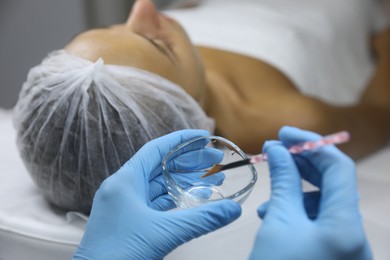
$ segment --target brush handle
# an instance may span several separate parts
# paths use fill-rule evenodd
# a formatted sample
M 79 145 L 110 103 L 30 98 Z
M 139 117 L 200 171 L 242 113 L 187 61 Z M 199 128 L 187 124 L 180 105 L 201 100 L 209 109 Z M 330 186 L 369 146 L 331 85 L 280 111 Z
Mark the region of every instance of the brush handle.
M 243 166 L 253 163 L 252 160 L 252 158 L 248 158 L 246 159 L 245 159 L 238 161 L 226 164 L 227 165 L 220 165 L 221 169 L 225 170 L 234 168 Z
M 339 144 L 347 142 L 350 138 L 350 134 L 346 131 L 342 131 L 337 133 L 326 136 L 316 141 L 311 141 L 305 142 L 289 147 L 288 149 L 290 153 L 295 154 L 301 153 L 305 151 L 310 151 L 322 146 L 334 144 Z M 218 164 L 213 166 L 207 173 L 202 176 L 202 178 L 209 176 L 221 171 L 243 166 L 250 164 L 254 164 L 262 162 L 267 161 L 267 155 L 263 153 L 263 154 L 254 155 L 249 158 L 231 163 L 223 165 Z
M 346 131 L 342 131 L 324 137 L 316 141 L 311 141 L 305 142 L 289 147 L 288 149 L 290 153 L 295 154 L 301 153 L 305 151 L 310 151 L 322 146 L 329 145 L 334 144 L 332 145 L 348 142 L 350 139 L 350 134 Z M 267 161 L 267 155 L 265 154 L 259 154 L 257 155 L 251 156 L 250 161 L 251 164 Z
M 250 157 L 250 163 L 253 164 L 259 163 L 262 162 L 267 161 L 267 155 L 265 154 L 257 154 L 259 155 L 254 155 Z

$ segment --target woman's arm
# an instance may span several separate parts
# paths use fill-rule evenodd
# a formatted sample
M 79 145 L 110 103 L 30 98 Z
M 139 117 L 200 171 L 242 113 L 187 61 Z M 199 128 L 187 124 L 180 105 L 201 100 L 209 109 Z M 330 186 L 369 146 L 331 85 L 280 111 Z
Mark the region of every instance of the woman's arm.
M 386 144 L 389 140 L 390 132 L 390 28 L 385 31 L 374 36 L 373 41 L 373 51 L 377 58 L 377 66 L 375 71 L 363 96 L 359 105 L 355 107 L 344 109 L 345 118 L 348 118 L 352 125 L 356 125 L 356 129 L 354 130 L 356 138 L 362 138 L 359 142 L 360 146 L 355 147 L 351 144 L 348 152 L 358 158 L 367 154 Z M 355 152 L 355 148 L 360 150 L 356 151 Z
M 352 107 L 334 107 L 306 97 L 296 97 L 297 100 L 292 102 L 298 102 L 302 103 L 301 110 L 308 109 L 313 109 L 317 112 L 313 115 L 320 117 L 322 122 L 317 122 L 320 127 L 319 131 L 324 134 L 329 133 L 338 129 L 347 129 L 352 135 L 352 141 L 343 147 L 345 151 L 356 159 L 369 154 L 388 143 L 390 139 L 390 28 L 374 36 L 373 41 L 373 50 L 377 60 L 377 67 L 359 104 Z
M 333 106 L 311 97 L 303 96 L 287 78 L 276 69 L 260 61 L 233 54 L 201 49 L 207 70 L 208 91 L 205 110 L 211 117 L 215 118 L 217 125 L 216 133 L 230 139 L 249 153 L 259 153 L 264 141 L 277 138 L 277 133 L 281 126 L 291 125 L 317 132 L 324 135 L 343 130 L 349 131 L 353 139 L 347 144 L 340 147 L 355 159 L 365 156 L 385 145 L 390 139 L 390 57 L 389 32 L 376 36 L 374 47 L 378 57 L 378 63 L 377 68 L 359 104 L 347 107 Z
M 374 105 L 381 106 L 388 108 L 390 107 L 390 27 L 388 29 L 374 36 L 372 41 L 373 51 L 377 61 L 377 68 L 367 89 L 362 99 L 362 103 L 373 103 Z
M 350 142 L 339 147 L 356 160 L 371 153 L 383 146 L 389 141 L 390 133 L 390 112 L 387 108 L 373 104 L 363 103 L 353 107 L 335 107 L 313 98 L 303 96 L 298 93 L 281 93 L 272 97 L 274 102 L 264 103 L 260 106 L 247 104 L 242 106 L 240 112 L 234 116 L 235 120 L 229 120 L 230 116 L 225 118 L 222 127 L 217 129 L 221 130 L 221 134 L 231 139 L 246 151 L 250 153 L 259 153 L 262 143 L 270 138 L 275 139 L 278 128 L 285 125 L 289 125 L 312 130 L 325 135 L 339 131 L 346 130 L 350 132 L 352 138 Z
M 301 115 L 309 119 L 310 122 L 296 118 L 294 123 L 298 126 L 307 127 L 317 131 L 323 134 L 327 134 L 344 129 L 351 133 L 352 139 L 350 143 L 343 145 L 342 149 L 355 159 L 358 159 L 371 153 L 385 145 L 389 142 L 390 138 L 390 28 L 373 37 L 373 50 L 376 57 L 377 63 L 375 71 L 358 105 L 347 107 L 342 107 L 332 106 L 315 99 L 303 96 L 298 93 L 292 94 L 283 101 L 287 104 L 294 105 L 297 116 Z

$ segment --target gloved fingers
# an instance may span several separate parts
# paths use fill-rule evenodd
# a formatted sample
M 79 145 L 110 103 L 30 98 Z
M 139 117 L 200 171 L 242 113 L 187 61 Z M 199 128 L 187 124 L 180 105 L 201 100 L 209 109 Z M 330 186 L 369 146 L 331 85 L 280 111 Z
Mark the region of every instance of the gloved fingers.
M 223 159 L 224 155 L 223 151 L 217 149 L 211 148 L 201 148 L 203 149 L 192 150 L 179 155 L 170 161 L 167 166 L 168 169 L 173 172 L 177 171 L 198 170 L 210 168 L 212 165 L 220 163 Z
M 223 172 L 219 172 L 210 176 L 203 178 L 202 177 L 204 173 L 205 172 L 190 172 L 186 173 L 176 173 L 171 175 L 171 176 L 175 181 L 177 183 L 182 187 L 191 186 L 195 184 L 200 185 L 207 186 L 214 185 L 212 186 L 217 186 L 222 184 L 225 177 L 224 173 Z
M 175 147 L 177 148 L 175 152 L 174 152 L 169 156 L 172 158 L 174 158 L 181 155 L 192 151 L 201 149 L 205 147 L 210 141 L 209 135 L 202 135 L 197 137 L 191 138 L 177 146 Z
M 288 126 L 285 126 L 280 129 L 279 134 L 279 138 L 284 145 L 288 148 L 294 145 L 308 141 L 315 141 L 321 138 L 321 136 L 315 133 Z M 321 182 L 322 177 L 312 163 L 304 155 L 300 154 L 294 154 L 293 157 L 301 175 L 303 179 L 320 188 Z
M 222 200 L 222 201 L 207 203 L 203 205 L 196 207 L 184 210 L 172 212 L 170 218 L 174 220 L 177 224 L 178 228 L 175 232 L 175 237 L 188 241 L 218 229 L 236 220 L 241 214 L 241 208 L 239 204 L 231 200 Z
M 218 186 L 222 184 L 225 176 L 223 172 L 220 172 L 202 179 L 201 177 L 204 173 L 202 172 L 196 172 L 192 173 L 179 173 L 171 175 L 174 180 L 178 184 L 184 189 L 190 187 L 194 185 L 201 186 L 199 185 L 206 186 Z M 155 178 L 149 182 L 149 198 L 151 201 L 160 196 L 167 194 L 167 191 L 164 179 L 164 176 L 160 175 Z
M 201 182 L 208 183 L 209 185 L 218 186 L 222 185 L 223 181 L 225 180 L 225 176 L 224 172 L 219 172 L 209 176 L 208 176 L 204 178 L 201 176 L 197 178 L 200 178 L 201 180 Z M 203 175 L 203 173 L 201 174 Z
M 208 199 L 214 194 L 215 196 L 215 186 L 221 185 L 223 181 L 225 176 L 223 172 L 219 172 L 205 178 L 199 177 L 199 173 L 193 176 L 186 174 L 179 174 L 177 178 L 174 174 L 173 177 L 177 185 L 181 187 L 181 189 L 187 192 L 192 197 L 199 199 Z
M 171 174 L 177 184 L 184 190 L 192 188 L 191 194 L 196 197 L 201 199 L 205 199 L 209 198 L 212 194 L 212 190 L 205 187 L 211 187 L 221 185 L 224 179 L 224 175 L 223 172 L 220 172 L 202 179 L 200 176 L 203 175 L 203 172 L 196 172 L 192 174 L 188 173 L 184 174 Z M 164 179 L 164 176 L 160 175 L 150 181 L 149 186 L 149 199 L 153 208 L 163 210 L 167 210 L 175 206 L 174 205 L 173 201 L 168 203 L 165 202 L 167 191 Z M 205 188 L 198 189 L 194 189 L 194 187 L 198 187 L 202 186 Z M 157 203 L 162 204 L 154 207 L 154 203 Z M 162 202 L 160 203 L 160 197 L 163 197 Z M 170 198 L 169 194 L 167 198 Z M 168 206 L 164 206 L 167 204 Z
M 134 201 L 138 201 L 145 202 L 146 206 L 146 201 L 143 196 L 142 189 L 135 190 L 136 186 L 130 186 L 129 183 L 121 182 L 120 179 L 121 175 L 114 174 L 105 179 L 97 190 L 93 199 L 92 209 L 91 214 L 92 216 L 94 211 L 102 213 L 103 212 L 108 212 L 105 210 L 110 209 L 110 214 L 115 214 L 115 212 L 121 212 L 123 209 L 123 205 L 127 205 L 132 206 Z M 99 213 L 94 215 L 99 216 Z
M 257 210 L 258 216 L 262 219 L 264 219 L 265 216 L 269 206 L 269 201 L 267 201 L 265 202 L 259 206 Z
M 123 166 L 118 170 L 116 174 L 122 175 L 126 178 L 129 177 L 127 173 L 133 170 L 137 172 L 137 177 L 146 176 L 149 180 L 154 178 L 157 175 L 161 173 L 161 163 L 163 158 L 172 148 L 189 140 L 201 136 L 207 136 L 210 134 L 204 130 L 180 130 L 153 140 L 147 143 Z M 141 170 L 143 173 L 142 175 L 140 172 Z
M 151 201 L 150 205 L 149 205 L 152 209 L 160 211 L 166 211 L 177 207 L 173 200 L 171 196 L 167 194 L 166 194 L 155 198 L 155 199 Z
M 285 126 L 280 129 L 279 134 L 279 138 L 283 144 L 287 147 L 308 141 L 315 141 L 320 139 L 321 137 L 322 136 L 316 133 L 304 130 L 299 129 L 299 128 L 289 126 Z
M 341 157 L 329 160 L 334 162 L 332 166 L 328 166 L 323 173 L 323 178 L 321 190 L 322 195 L 320 205 L 320 210 L 319 215 L 324 214 L 325 216 L 339 214 L 344 215 L 349 212 L 353 214 L 359 211 L 359 196 L 357 189 L 355 177 L 356 175 L 355 170 L 355 166 L 351 159 L 347 158 L 346 161 L 335 161 Z
M 322 177 L 321 175 L 311 162 L 304 156 L 300 154 L 294 154 L 293 156 L 295 163 L 302 178 L 313 185 L 317 187 L 321 187 L 322 181 Z
M 158 159 L 153 166 L 154 166 L 151 171 L 150 179 L 154 178 L 155 175 L 160 173 L 160 166 L 162 161 L 167 153 L 169 152 L 175 147 L 195 138 L 200 137 L 208 136 L 210 134 L 206 131 L 202 130 L 182 130 L 167 135 L 154 140 L 146 144 L 145 146 L 148 146 L 146 150 L 147 154 L 151 157 L 155 157 Z M 181 154 L 193 150 L 199 149 L 203 147 L 207 144 L 208 140 L 203 138 L 198 141 L 192 143 L 177 151 L 176 154 Z M 143 156 L 139 156 L 143 159 L 150 165 L 150 159 L 146 159 L 147 157 Z M 157 172 L 154 170 L 157 169 Z
M 340 213 L 343 211 L 345 212 L 349 209 L 346 207 L 350 206 L 353 212 L 358 211 L 359 195 L 357 192 L 356 177 L 356 170 L 354 162 L 348 157 L 336 149 L 324 151 L 316 158 L 319 170 L 322 171 L 323 178 L 322 179 L 321 194 L 322 192 L 320 212 L 326 214 L 328 210 L 332 211 L 336 208 Z M 319 160 L 319 157 L 325 157 L 323 161 Z
M 321 195 L 319 191 L 314 191 L 312 192 L 305 192 L 304 195 L 304 205 L 308 218 L 313 219 L 317 218 L 319 206 L 320 199 Z M 258 207 L 257 211 L 258 215 L 263 220 L 267 212 L 269 205 L 269 201 L 266 201 Z
M 169 156 L 172 160 L 166 160 L 166 170 L 172 172 L 179 171 L 184 172 L 189 170 L 200 169 L 205 169 L 211 167 L 212 163 L 218 160 L 215 156 L 219 157 L 224 156 L 219 154 L 215 151 L 205 151 L 212 148 L 205 148 L 204 146 L 209 142 L 209 138 L 201 138 L 192 142 L 192 139 L 198 139 L 196 138 L 191 138 L 189 141 L 192 143 L 186 144 L 185 142 L 179 145 L 183 145 L 183 148 L 178 149 Z M 160 174 L 163 169 L 157 166 L 148 178 L 152 179 Z M 163 159 L 165 161 L 165 155 Z
M 320 211 L 323 212 L 323 208 L 331 207 L 330 209 L 338 207 L 338 204 L 345 204 L 347 199 L 355 207 L 357 207 L 358 196 L 356 186 L 355 164 L 352 160 L 333 145 L 330 145 L 321 147 L 313 151 L 309 151 L 300 155 L 307 159 L 316 170 L 316 171 L 321 177 L 321 207 Z M 287 143 L 308 141 L 312 141 L 320 138 L 317 134 L 291 127 L 283 127 L 280 132 L 280 138 L 282 139 Z
M 197 137 L 210 136 L 209 132 L 204 130 L 196 130 L 192 129 L 190 130 L 182 130 L 174 132 L 153 140 L 145 145 L 144 148 L 152 151 L 155 155 L 159 156 L 159 163 L 165 155 L 175 147 Z M 207 144 L 207 139 L 202 139 L 201 141 L 195 142 L 191 145 L 186 145 L 187 149 L 196 149 L 201 147 Z M 155 152 L 158 151 L 158 154 Z
M 167 194 L 167 190 L 164 181 L 164 177 L 161 175 L 158 176 L 149 182 L 149 197 L 150 201 L 154 201 L 153 200 L 159 197 Z
M 304 195 L 304 204 L 307 215 L 309 219 L 313 219 L 312 220 L 317 218 L 319 207 L 321 195 L 322 194 L 318 191 L 313 191 L 311 192 L 305 192 Z
M 302 199 L 303 199 L 301 183 L 301 178 L 291 155 L 285 147 L 279 142 L 274 141 L 272 142 L 266 142 L 263 149 L 267 153 L 271 179 L 271 197 L 269 202 L 267 215 L 275 213 L 279 216 L 280 211 L 285 212 L 289 209 L 294 209 L 303 212 L 303 204 Z

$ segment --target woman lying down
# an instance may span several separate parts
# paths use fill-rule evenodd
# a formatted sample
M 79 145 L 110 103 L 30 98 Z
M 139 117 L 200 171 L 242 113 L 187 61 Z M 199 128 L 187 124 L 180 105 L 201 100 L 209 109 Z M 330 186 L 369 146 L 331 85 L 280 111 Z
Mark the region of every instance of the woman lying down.
M 352 136 L 352 141 L 341 148 L 356 159 L 376 151 L 390 139 L 390 30 L 385 28 L 375 1 L 367 0 L 290 1 L 208 0 L 193 8 L 173 10 L 166 14 L 159 13 L 150 0 L 137 0 L 124 24 L 89 30 L 76 36 L 61 50 L 52 52 L 37 66 L 31 69 L 21 91 L 15 110 L 14 120 L 17 131 L 17 142 L 22 159 L 34 181 L 49 201 L 60 208 L 89 213 L 93 196 L 102 181 L 113 173 L 147 141 L 179 129 L 200 128 L 232 140 L 248 153 L 259 153 L 265 140 L 274 139 L 279 128 L 284 125 L 291 125 L 326 134 L 346 129 Z M 188 30 L 189 37 L 179 22 Z

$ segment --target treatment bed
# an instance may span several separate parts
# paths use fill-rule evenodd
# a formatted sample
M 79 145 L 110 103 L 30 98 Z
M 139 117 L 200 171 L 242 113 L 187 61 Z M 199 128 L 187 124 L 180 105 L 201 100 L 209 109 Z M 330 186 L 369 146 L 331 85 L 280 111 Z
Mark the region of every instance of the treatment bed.
M 48 204 L 32 182 L 18 154 L 15 142 L 15 131 L 12 125 L 12 110 L 0 110 L 0 240 L 0 260 L 13 260 L 28 259 L 32 260 L 59 259 L 70 259 L 76 247 L 82 236 L 87 217 L 75 212 L 64 212 L 55 208 Z M 256 166 L 259 173 L 259 179 L 252 193 L 243 206 L 243 213 L 239 220 L 230 225 L 215 232 L 194 240 L 178 248 L 166 257 L 167 260 L 178 259 L 182 260 L 199 259 L 245 259 L 249 255 L 256 232 L 261 222 L 257 216 L 256 209 L 262 202 L 266 201 L 269 195 L 269 180 L 267 163 Z M 372 247 L 375 260 L 390 260 L 390 224 L 388 220 L 390 215 L 390 144 L 388 146 L 358 163 L 358 181 L 361 198 L 361 209 L 363 214 L 366 231 Z

